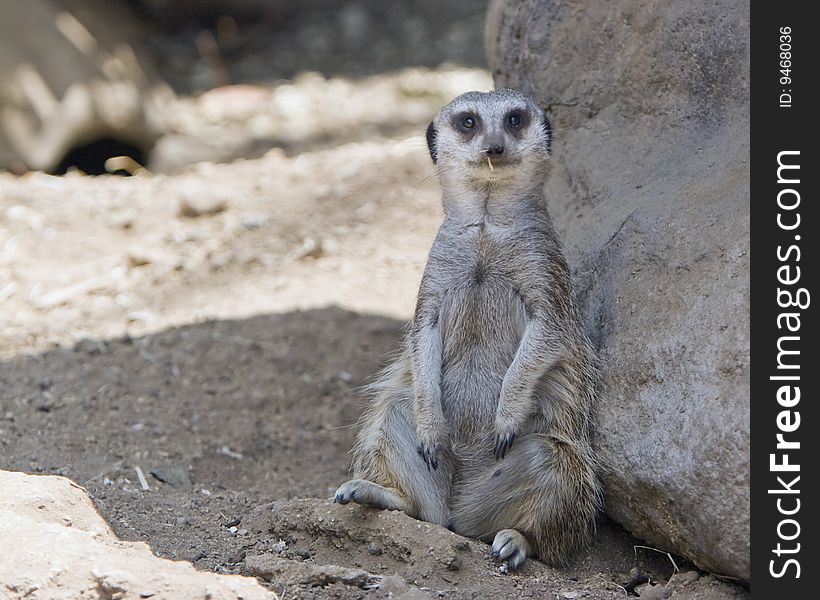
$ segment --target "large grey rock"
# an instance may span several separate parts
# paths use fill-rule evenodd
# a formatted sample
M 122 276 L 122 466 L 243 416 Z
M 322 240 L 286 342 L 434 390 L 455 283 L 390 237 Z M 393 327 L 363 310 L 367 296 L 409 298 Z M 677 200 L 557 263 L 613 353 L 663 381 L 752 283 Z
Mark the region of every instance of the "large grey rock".
M 577 285 L 591 335 L 599 348 L 604 375 L 598 434 L 609 514 L 654 547 L 686 556 L 707 571 L 749 580 L 749 236 L 748 3 L 737 0 L 660 3 L 644 0 L 581 4 L 556 0 L 496 0 L 490 5 L 487 34 L 488 54 L 496 85 L 527 89 L 550 111 L 555 129 L 553 172 L 547 184 L 552 213 L 564 239 L 569 261 L 577 270 Z

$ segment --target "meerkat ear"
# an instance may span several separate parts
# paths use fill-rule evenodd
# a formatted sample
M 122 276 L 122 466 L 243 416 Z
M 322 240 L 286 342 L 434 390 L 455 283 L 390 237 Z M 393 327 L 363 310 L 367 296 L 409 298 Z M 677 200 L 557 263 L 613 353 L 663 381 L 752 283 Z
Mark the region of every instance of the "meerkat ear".
M 543 111 L 543 115 L 542 126 L 546 135 L 546 144 L 548 153 L 551 153 L 552 145 L 552 128 L 546 111 Z
M 427 128 L 426 133 L 426 138 L 429 152 L 433 162 L 435 165 L 437 162 L 437 157 L 436 138 L 437 132 L 432 121 L 431 121 Z

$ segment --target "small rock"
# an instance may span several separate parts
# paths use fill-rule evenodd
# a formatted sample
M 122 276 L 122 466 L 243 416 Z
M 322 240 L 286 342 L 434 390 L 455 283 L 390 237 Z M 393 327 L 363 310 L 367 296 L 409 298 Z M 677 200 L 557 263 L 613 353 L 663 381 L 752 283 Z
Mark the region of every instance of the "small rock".
M 380 586 L 379 586 L 382 591 L 388 594 L 392 594 L 397 595 L 408 590 L 409 588 L 405 581 L 401 576 L 395 574 L 383 577 Z
M 224 200 L 209 198 L 208 197 L 195 199 L 190 197 L 182 197 L 179 202 L 178 216 L 188 218 L 197 218 L 205 216 L 212 216 L 224 212 L 227 208 L 227 204 Z
M 229 528 L 231 527 L 235 527 L 241 524 L 241 517 L 237 517 L 224 522 L 224 526 Z
M 242 225 L 245 229 L 249 230 L 253 230 L 261 228 L 268 224 L 269 220 L 266 216 L 259 216 L 257 217 L 247 217 L 242 220 Z
M 302 559 L 309 559 L 312 555 L 310 551 L 304 548 L 296 548 L 292 550 L 292 554 Z
M 237 564 L 242 562 L 245 558 L 247 553 L 244 548 L 240 548 L 229 557 L 228 562 L 233 564 Z
M 354 569 L 333 565 L 317 565 L 279 558 L 278 556 L 267 554 L 247 556 L 245 562 L 245 569 L 247 574 L 271 581 L 288 585 L 298 584 L 313 587 L 322 587 L 335 583 L 339 583 L 364 589 L 369 589 L 376 586 L 379 578 L 361 569 Z
M 186 468 L 181 465 L 169 465 L 167 466 L 150 468 L 150 474 L 156 479 L 173 487 L 177 488 L 190 490 L 192 487 L 192 482 Z
M 368 545 L 367 549 L 368 553 L 374 556 L 381 555 L 383 551 L 381 547 L 374 543 L 372 543 Z
M 137 268 L 151 264 L 154 261 L 146 255 L 139 253 L 130 253 L 126 259 L 126 264 L 129 269 Z
M 675 585 L 681 585 L 685 586 L 695 582 L 700 578 L 700 572 L 693 570 L 684 572 L 678 573 L 672 576 L 671 583 Z
M 639 597 L 643 600 L 665 600 L 672 595 L 672 588 L 661 585 L 644 584 L 635 588 L 635 592 L 639 593 Z
M 325 254 L 321 241 L 307 236 L 303 242 L 302 247 L 297 251 L 296 255 L 298 259 L 311 258 L 317 259 L 323 256 Z
M 203 551 L 199 550 L 193 550 L 183 557 L 187 561 L 194 563 L 206 557 L 206 555 Z
M 559 597 L 564 600 L 575 600 L 578 598 L 579 594 L 578 592 L 572 591 L 562 591 L 559 593 Z

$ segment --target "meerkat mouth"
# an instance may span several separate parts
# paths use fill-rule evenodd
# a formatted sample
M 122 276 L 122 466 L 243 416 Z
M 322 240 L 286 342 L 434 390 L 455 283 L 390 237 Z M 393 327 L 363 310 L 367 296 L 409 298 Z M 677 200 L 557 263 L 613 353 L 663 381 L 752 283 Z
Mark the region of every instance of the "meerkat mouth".
M 485 156 L 474 163 L 478 168 L 487 168 L 491 173 L 501 169 L 518 165 L 521 161 L 506 157 L 495 157 L 493 158 Z

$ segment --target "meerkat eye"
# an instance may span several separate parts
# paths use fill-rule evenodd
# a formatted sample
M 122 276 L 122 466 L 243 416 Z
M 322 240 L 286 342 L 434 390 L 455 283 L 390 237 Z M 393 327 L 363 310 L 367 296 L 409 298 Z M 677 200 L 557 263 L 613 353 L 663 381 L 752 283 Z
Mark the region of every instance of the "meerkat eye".
M 517 113 L 511 113 L 507 118 L 509 125 L 513 128 L 517 128 L 521 126 L 522 120 L 521 115 Z
M 475 119 L 471 116 L 466 116 L 461 119 L 460 124 L 463 129 L 470 130 L 476 127 L 476 123 Z

